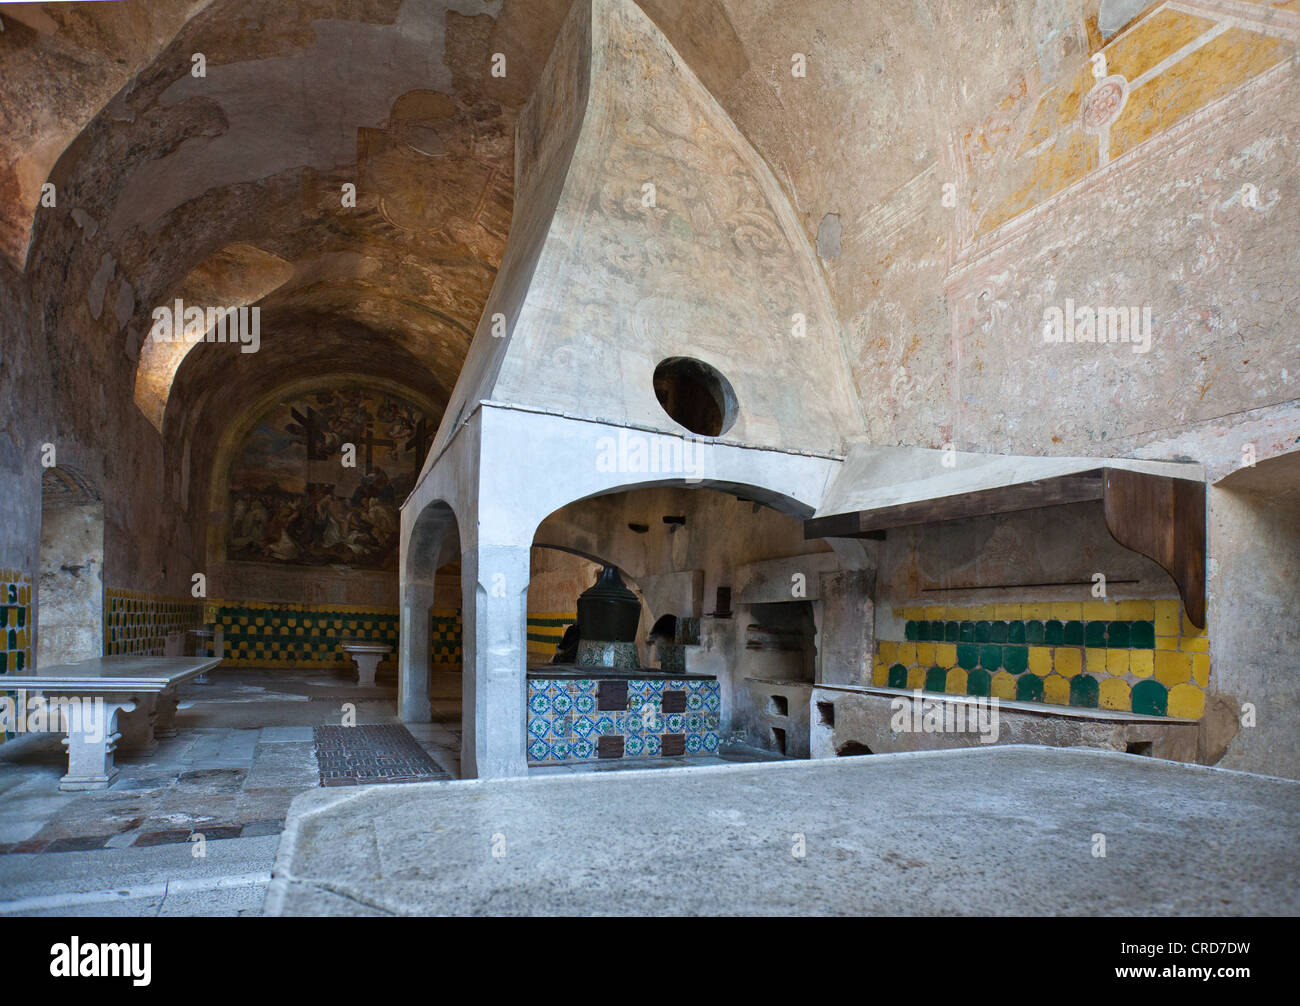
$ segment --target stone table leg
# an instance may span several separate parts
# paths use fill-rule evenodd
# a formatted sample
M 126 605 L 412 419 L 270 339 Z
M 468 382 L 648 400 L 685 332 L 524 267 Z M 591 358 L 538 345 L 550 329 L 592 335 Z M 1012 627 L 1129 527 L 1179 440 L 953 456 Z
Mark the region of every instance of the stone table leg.
M 154 726 L 154 737 L 159 738 L 168 738 L 176 736 L 178 731 L 175 725 L 175 719 L 178 703 L 178 692 L 176 688 L 170 688 L 158 695 L 156 702 L 156 720 Z
M 68 750 L 68 773 L 60 780 L 59 789 L 63 791 L 81 791 L 107 789 L 118 773 L 114 760 L 114 751 L 122 735 L 117 731 L 118 713 L 131 713 L 137 706 L 132 699 L 104 701 L 101 715 L 73 715 L 64 725 L 67 735 L 62 742 Z
M 138 695 L 132 711 L 118 720 L 121 738 L 118 749 L 122 754 L 147 755 L 157 750 L 156 727 L 158 715 L 158 695 L 154 694 Z

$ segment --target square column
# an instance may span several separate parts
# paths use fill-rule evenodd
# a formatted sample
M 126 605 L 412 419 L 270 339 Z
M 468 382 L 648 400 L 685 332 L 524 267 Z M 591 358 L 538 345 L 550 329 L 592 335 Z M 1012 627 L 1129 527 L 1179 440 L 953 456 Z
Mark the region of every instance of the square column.
M 530 546 L 517 545 L 480 545 L 462 554 L 464 650 L 464 689 L 462 703 L 462 776 L 466 778 L 493 778 L 527 775 L 526 694 L 526 606 L 530 569 Z
M 431 584 L 403 583 L 401 589 L 399 645 L 399 686 L 398 690 L 399 718 L 405 723 L 427 723 L 432 721 L 430 698 L 430 610 L 434 601 L 434 589 Z

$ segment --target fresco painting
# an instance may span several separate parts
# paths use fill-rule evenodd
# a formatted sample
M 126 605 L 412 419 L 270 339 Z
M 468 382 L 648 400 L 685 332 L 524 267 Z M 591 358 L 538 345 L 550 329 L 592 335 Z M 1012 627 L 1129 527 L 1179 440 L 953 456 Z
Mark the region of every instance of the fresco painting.
M 313 566 L 336 565 L 369 570 L 397 570 L 401 504 L 412 487 L 435 431 L 427 416 L 418 406 L 384 392 L 361 388 L 319 390 L 277 406 L 261 418 L 245 440 L 231 470 L 227 560 Z M 346 465 L 350 453 L 355 464 Z

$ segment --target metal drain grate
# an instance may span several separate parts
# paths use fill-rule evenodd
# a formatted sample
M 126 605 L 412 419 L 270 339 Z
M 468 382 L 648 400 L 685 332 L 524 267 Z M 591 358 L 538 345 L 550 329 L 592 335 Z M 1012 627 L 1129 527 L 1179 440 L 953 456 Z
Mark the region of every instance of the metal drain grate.
M 359 785 L 446 780 L 450 778 L 429 756 L 408 731 L 400 725 L 382 724 L 347 727 L 331 725 L 314 726 L 314 747 L 319 767 L 322 786 Z

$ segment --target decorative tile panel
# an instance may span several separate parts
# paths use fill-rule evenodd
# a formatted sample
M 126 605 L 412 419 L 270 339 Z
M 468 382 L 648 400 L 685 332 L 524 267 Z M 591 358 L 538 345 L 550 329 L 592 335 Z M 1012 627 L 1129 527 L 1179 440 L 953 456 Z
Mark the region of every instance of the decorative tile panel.
M 1133 601 L 1097 601 L 894 609 L 897 616 L 905 620 L 902 640 L 877 640 L 873 680 L 876 685 L 981 696 L 1196 719 L 1203 714 L 1210 673 L 1207 631 L 1191 626 L 1179 600 Z
M 202 625 L 205 603 L 203 599 L 169 596 L 109 587 L 105 589 L 104 640 L 105 655 L 134 655 L 161 656 L 165 654 L 166 638 L 172 633 L 182 633 Z
M 30 575 L 19 570 L 0 569 L 0 675 L 25 671 L 32 667 L 32 583 Z M 9 736 L 7 732 L 0 730 L 0 744 Z M 0 690 L 0 696 L 8 694 Z
M 526 630 L 527 650 L 530 657 L 541 658 L 547 661 L 555 654 L 556 647 L 561 641 L 566 627 L 577 622 L 576 612 L 530 612 L 527 616 Z
M 529 677 L 528 684 L 528 760 L 539 765 L 592 760 L 617 746 L 607 738 L 622 738 L 622 758 L 658 757 L 666 748 L 689 755 L 717 753 L 720 743 L 721 690 L 716 679 L 640 679 L 627 681 L 627 708 L 620 710 L 597 709 L 600 678 L 550 679 Z M 685 711 L 665 713 L 661 696 L 676 692 L 685 694 Z
M 386 659 L 394 660 L 398 648 L 400 617 L 396 608 L 331 605 L 299 605 L 252 602 L 218 602 L 213 621 L 224 628 L 225 662 L 235 666 L 259 666 L 301 668 L 347 668 L 353 662 L 339 647 L 344 640 L 372 642 L 392 646 L 394 653 Z M 433 667 L 460 667 L 463 655 L 460 611 L 435 609 L 431 614 L 430 635 L 430 654 Z

